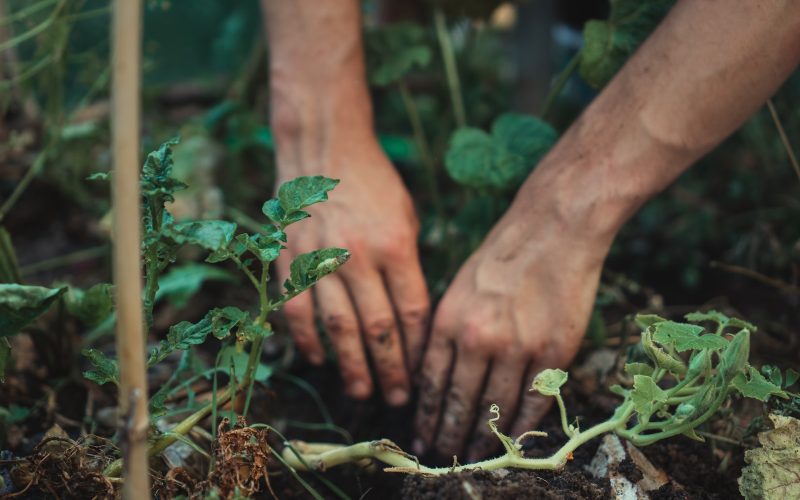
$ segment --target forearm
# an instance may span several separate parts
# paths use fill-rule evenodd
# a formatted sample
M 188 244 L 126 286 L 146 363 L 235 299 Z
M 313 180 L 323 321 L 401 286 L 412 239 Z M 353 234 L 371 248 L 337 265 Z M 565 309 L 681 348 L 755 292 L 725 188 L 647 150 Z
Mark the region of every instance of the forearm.
M 537 197 L 550 194 L 555 197 L 555 216 L 574 231 L 592 235 L 608 244 L 618 229 L 641 204 L 666 186 L 691 164 L 740 126 L 778 88 L 800 61 L 800 2 L 785 0 L 707 2 L 686 0 L 678 3 L 662 24 L 568 131 L 523 187 L 514 204 L 523 209 Z
M 366 81 L 361 29 L 360 3 L 356 0 L 262 0 L 270 50 L 270 79 L 271 123 L 274 133 L 281 167 L 304 173 L 306 168 L 316 168 L 330 152 L 331 148 L 347 148 L 374 137 L 372 126 L 372 113 Z

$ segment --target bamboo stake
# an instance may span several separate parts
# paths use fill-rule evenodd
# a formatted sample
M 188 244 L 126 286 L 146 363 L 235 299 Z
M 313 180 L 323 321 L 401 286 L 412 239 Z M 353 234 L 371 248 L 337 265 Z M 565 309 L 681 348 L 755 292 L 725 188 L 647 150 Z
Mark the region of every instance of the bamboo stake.
M 120 369 L 119 409 L 122 417 L 121 430 L 125 481 L 122 495 L 127 499 L 150 498 L 147 451 L 147 434 L 149 426 L 145 366 L 145 355 L 140 258 L 139 132 L 140 126 L 140 89 L 142 0 L 115 0 L 113 5 L 112 38 L 112 110 L 112 139 L 114 170 L 112 178 L 114 231 L 113 266 L 117 304 L 117 347 Z

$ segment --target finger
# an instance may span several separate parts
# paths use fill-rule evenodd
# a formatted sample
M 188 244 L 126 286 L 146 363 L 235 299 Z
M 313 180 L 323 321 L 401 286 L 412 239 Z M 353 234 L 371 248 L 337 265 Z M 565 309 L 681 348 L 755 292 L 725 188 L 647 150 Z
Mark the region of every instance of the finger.
M 472 428 L 475 407 L 480 394 L 488 367 L 488 360 L 475 350 L 457 349 L 455 366 L 450 381 L 450 385 L 445 400 L 445 405 L 439 430 L 436 438 L 435 447 L 438 452 L 444 456 L 458 455 L 462 450 L 468 434 Z
M 381 276 L 374 268 L 367 266 L 355 266 L 345 277 L 359 316 L 366 344 L 373 360 L 378 380 L 386 402 L 394 406 L 403 405 L 408 401 L 410 392 L 410 383 L 405 363 L 402 345 L 393 310 Z
M 511 427 L 511 435 L 518 436 L 524 433 L 532 430 L 536 430 L 536 427 L 552 405 L 554 400 L 552 397 L 546 397 L 534 391 L 530 391 L 531 384 L 535 376 L 541 371 L 548 367 L 543 364 L 538 363 L 534 363 L 528 371 L 523 382 L 521 387 L 522 393 L 519 411 L 514 423 Z
M 493 415 L 488 411 L 492 404 L 497 404 L 501 413 L 501 419 L 495 422 L 501 432 L 507 432 L 511 425 L 520 397 L 520 389 L 526 373 L 527 364 L 523 358 L 508 359 L 508 357 L 494 359 L 491 366 L 489 378 L 479 406 L 477 410 L 479 417 L 476 423 L 467 454 L 468 461 L 473 462 L 483 459 L 497 450 L 501 444 L 498 438 L 493 434 L 487 422 Z
M 283 306 L 282 310 L 298 349 L 312 364 L 320 365 L 324 362 L 325 352 L 318 335 L 314 320 L 313 302 L 311 293 L 305 292 L 291 299 Z M 287 254 L 286 258 L 280 258 L 276 264 L 277 271 L 281 282 L 289 277 L 289 266 L 291 259 Z
M 356 313 L 344 284 L 338 277 L 334 275 L 320 281 L 315 287 L 316 297 L 326 331 L 337 355 L 339 367 L 345 386 L 345 392 L 352 397 L 359 399 L 367 398 L 372 392 L 372 382 L 362 342 Z
M 417 437 L 412 444 L 412 449 L 415 454 L 422 455 L 431 446 L 438 422 L 448 375 L 453 359 L 453 347 L 452 343 L 442 330 L 434 330 L 429 344 L 425 353 L 418 385 L 419 389 L 418 405 L 415 417 L 415 433 Z
M 429 321 L 430 305 L 428 291 L 415 246 L 409 258 L 393 262 L 386 267 L 385 278 L 403 336 L 406 356 L 409 368 L 412 372 L 416 372 L 422 357 L 422 353 Z

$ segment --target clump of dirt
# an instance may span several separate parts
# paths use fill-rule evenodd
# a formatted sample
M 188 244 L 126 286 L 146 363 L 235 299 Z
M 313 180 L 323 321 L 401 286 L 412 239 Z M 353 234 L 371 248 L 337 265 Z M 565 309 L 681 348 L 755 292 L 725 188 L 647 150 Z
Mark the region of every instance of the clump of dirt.
M 559 473 L 526 471 L 520 470 L 478 471 L 470 473 L 455 473 L 436 478 L 427 478 L 419 476 L 409 476 L 405 479 L 400 497 L 424 500 L 455 499 L 473 500 L 477 498 L 484 500 L 506 500 L 514 498 L 523 498 L 581 500 L 607 499 L 611 490 L 607 480 L 596 480 L 579 470 L 570 469 Z

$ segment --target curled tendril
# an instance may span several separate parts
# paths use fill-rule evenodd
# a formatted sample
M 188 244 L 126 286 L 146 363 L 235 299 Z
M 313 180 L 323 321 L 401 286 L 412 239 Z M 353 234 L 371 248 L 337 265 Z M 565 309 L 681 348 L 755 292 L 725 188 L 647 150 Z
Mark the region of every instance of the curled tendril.
M 522 456 L 519 446 L 508 436 L 498 430 L 496 423 L 500 418 L 500 409 L 498 405 L 493 403 L 490 407 L 489 410 L 494 416 L 487 421 L 489 427 L 493 434 L 500 440 L 508 454 L 520 457 Z

